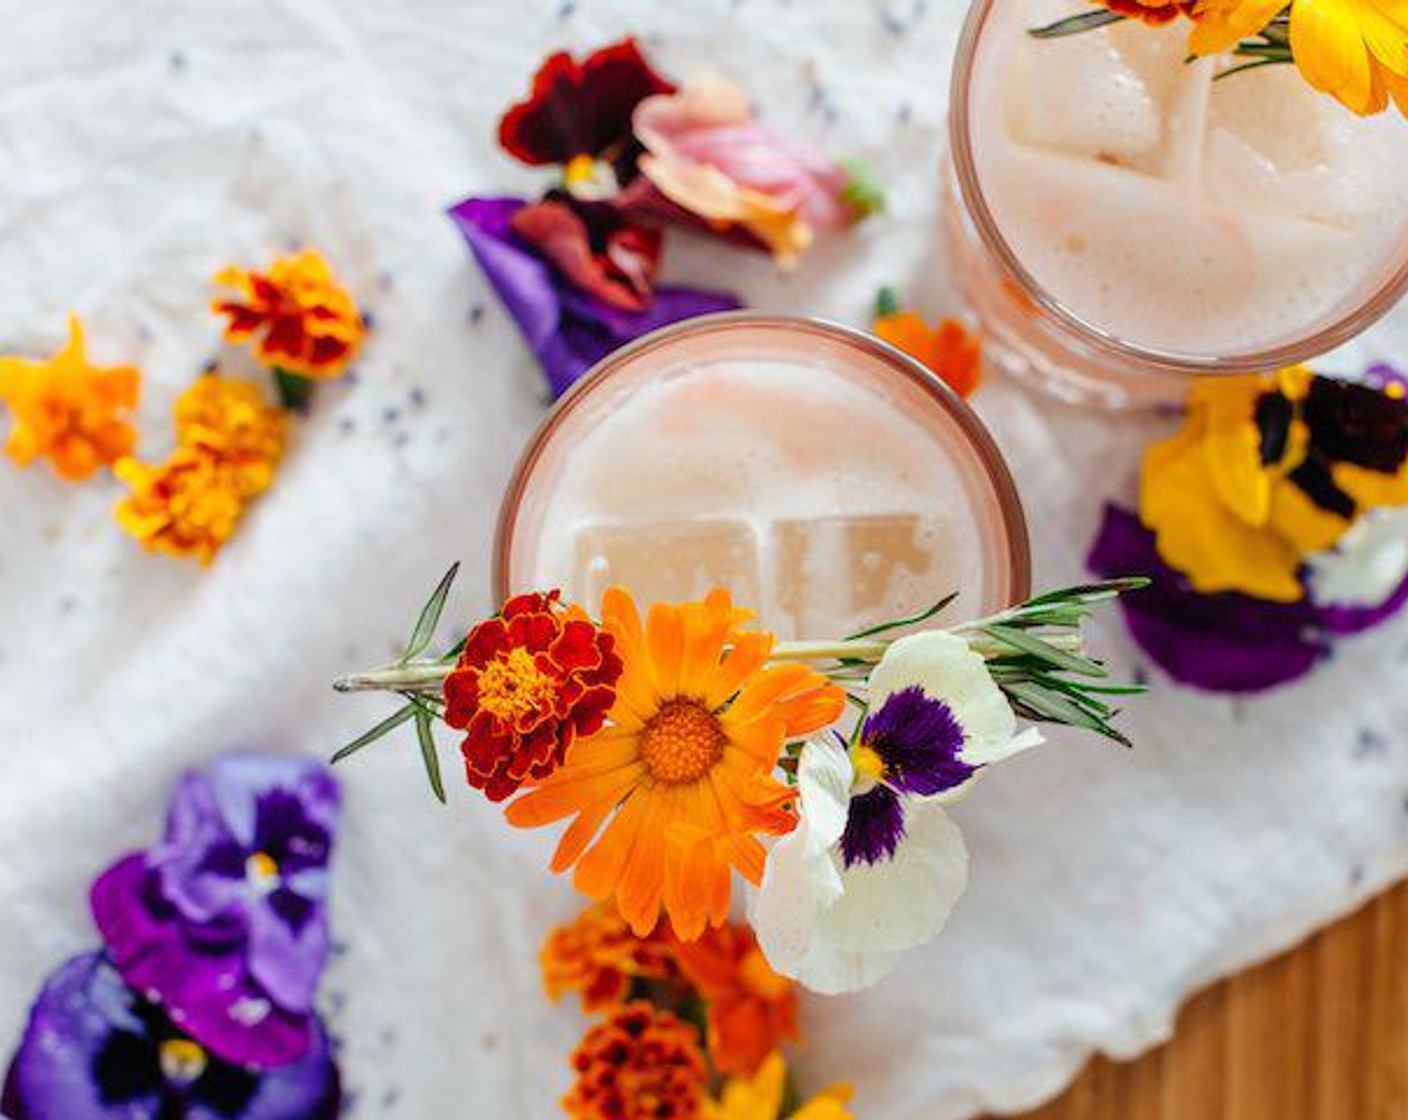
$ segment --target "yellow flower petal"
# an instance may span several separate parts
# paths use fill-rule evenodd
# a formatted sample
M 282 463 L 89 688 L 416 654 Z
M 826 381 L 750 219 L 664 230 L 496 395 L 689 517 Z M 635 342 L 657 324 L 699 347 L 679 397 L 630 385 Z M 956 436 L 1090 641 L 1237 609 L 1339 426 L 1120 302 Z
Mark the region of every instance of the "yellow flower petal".
M 1387 105 L 1387 92 L 1383 79 L 1376 79 L 1376 66 L 1368 50 L 1358 17 L 1368 8 L 1361 0 L 1295 0 L 1291 12 L 1290 38 L 1295 63 L 1311 86 L 1334 97 L 1355 113 L 1366 115 L 1381 111 Z

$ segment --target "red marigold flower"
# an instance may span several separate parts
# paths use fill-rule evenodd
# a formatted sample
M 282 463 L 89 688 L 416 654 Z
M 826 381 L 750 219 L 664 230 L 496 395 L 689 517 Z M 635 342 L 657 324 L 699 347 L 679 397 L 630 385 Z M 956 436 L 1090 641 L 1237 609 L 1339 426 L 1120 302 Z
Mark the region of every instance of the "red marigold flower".
M 629 222 L 609 203 L 579 200 L 561 192 L 551 192 L 543 201 L 520 208 L 510 220 L 514 233 L 534 246 L 573 286 L 609 305 L 629 311 L 643 311 L 650 305 L 663 242 L 660 230 Z
M 231 343 L 253 342 L 256 355 L 263 364 L 309 378 L 326 380 L 338 377 L 353 360 L 367 328 L 350 294 L 338 282 L 326 260 L 316 250 L 309 249 L 277 261 L 265 272 L 228 267 L 215 275 L 216 284 L 235 289 L 237 297 L 216 299 L 211 305 L 214 312 L 227 318 L 224 336 Z
M 696 1030 L 671 1013 L 639 1000 L 618 1008 L 585 1035 L 571 1059 L 579 1078 L 562 1103 L 565 1112 L 576 1120 L 694 1120 L 702 1114 L 708 1074 Z
M 1100 5 L 1118 14 L 1139 20 L 1153 26 L 1161 26 L 1170 23 L 1181 15 L 1191 15 L 1196 5 L 1196 0 L 1096 0 Z
M 652 69 L 631 37 L 600 49 L 579 63 L 564 51 L 549 56 L 534 76 L 530 98 L 512 106 L 500 121 L 499 139 L 506 152 L 529 165 L 567 164 L 579 156 L 598 157 L 631 138 L 631 116 L 637 104 L 650 95 L 674 92 L 675 86 Z
M 615 698 L 615 686 L 623 667 L 612 636 L 596 626 L 580 608 L 563 606 L 558 592 L 522 594 L 510 599 L 498 614 L 472 628 L 458 662 L 445 681 L 446 724 L 467 731 L 462 747 L 469 784 L 497 802 L 506 799 L 527 780 L 546 778 L 561 762 L 575 737 L 592 735 L 601 728 Z

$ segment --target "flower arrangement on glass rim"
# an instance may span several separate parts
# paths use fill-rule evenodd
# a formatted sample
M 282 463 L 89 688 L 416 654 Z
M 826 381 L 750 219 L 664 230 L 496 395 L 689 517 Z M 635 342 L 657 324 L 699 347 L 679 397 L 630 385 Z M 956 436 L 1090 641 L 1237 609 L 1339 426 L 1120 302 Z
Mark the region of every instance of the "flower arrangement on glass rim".
M 1105 666 L 1085 654 L 1082 625 L 1091 608 L 1145 585 L 1138 577 L 1055 590 L 980 620 L 938 629 L 932 620 L 956 598 L 951 595 L 926 610 L 834 641 L 777 641 L 721 588 L 697 602 L 652 605 L 644 615 L 622 587 L 607 590 L 597 619 L 552 591 L 516 595 L 442 654 L 427 655 L 455 575 L 451 568 L 427 603 L 397 664 L 338 679 L 339 691 L 386 690 L 402 696 L 402 707 L 335 755 L 340 762 L 400 725 L 413 722 L 435 796 L 446 799 L 434 732 L 438 721 L 460 731 L 467 783 L 504 808 L 511 826 L 536 828 L 567 822 L 550 864 L 590 898 L 613 905 L 636 936 L 649 937 L 663 921 L 678 940 L 691 943 L 730 918 L 735 870 L 752 886 L 749 918 L 771 967 L 815 990 L 832 993 L 867 987 L 939 932 L 967 883 L 967 850 L 943 806 L 968 792 L 983 770 L 1043 742 L 1042 732 L 1019 721 L 1081 727 L 1125 744 L 1111 702 L 1143 688 L 1110 682 Z
M 1379 3 L 1374 0 L 1257 0 L 1091 0 L 1098 10 L 1075 15 L 1031 31 L 1038 38 L 1054 38 L 1086 31 L 1130 18 L 1155 26 L 1164 26 L 1184 16 L 1193 23 L 1187 46 L 1191 58 L 1230 53 L 1235 63 L 1220 72 L 1218 78 L 1260 67 L 1293 63 L 1310 87 L 1330 95 L 1357 115 L 1382 113 L 1391 100 L 1401 113 L 1408 116 L 1408 13 L 1400 5 Z

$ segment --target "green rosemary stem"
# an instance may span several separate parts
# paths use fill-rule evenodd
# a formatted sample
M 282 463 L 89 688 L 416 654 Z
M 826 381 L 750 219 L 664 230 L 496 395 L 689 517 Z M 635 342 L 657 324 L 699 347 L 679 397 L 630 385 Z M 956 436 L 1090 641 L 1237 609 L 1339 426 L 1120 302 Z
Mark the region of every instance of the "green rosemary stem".
M 337 678 L 333 683 L 334 689 L 339 692 L 376 691 L 412 692 L 438 692 L 455 664 L 438 661 L 413 661 L 406 664 L 356 673 Z

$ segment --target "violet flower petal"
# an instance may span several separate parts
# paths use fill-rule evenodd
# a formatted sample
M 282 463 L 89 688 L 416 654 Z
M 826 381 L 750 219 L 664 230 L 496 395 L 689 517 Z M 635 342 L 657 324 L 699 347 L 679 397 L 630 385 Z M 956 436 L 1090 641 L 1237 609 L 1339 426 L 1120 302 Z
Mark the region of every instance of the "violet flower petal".
M 696 316 L 740 307 L 740 301 L 730 294 L 676 287 L 658 287 L 650 305 L 644 311 L 632 312 L 613 307 L 571 286 L 510 229 L 513 214 L 526 203 L 519 197 L 465 199 L 448 212 L 467 241 L 473 255 L 541 365 L 554 396 L 560 396 L 592 366 L 620 346 L 665 325 Z
M 1210 691 L 1246 693 L 1264 690 L 1305 676 L 1329 650 L 1318 628 L 1317 612 L 1307 603 L 1272 603 L 1237 593 L 1201 594 L 1158 556 L 1154 537 L 1133 513 L 1107 504 L 1103 524 L 1087 559 L 1087 567 L 1101 578 L 1140 574 L 1153 580 L 1149 588 L 1121 597 L 1120 603 L 1132 636 L 1149 657 L 1179 683 Z
M 885 765 L 886 780 L 896 791 L 923 796 L 932 796 L 959 786 L 971 778 L 976 769 L 961 758 L 965 740 L 964 731 L 949 705 L 941 699 L 929 696 L 919 686 L 915 685 L 890 694 L 882 705 L 868 712 L 862 730 L 862 741 L 878 753 Z
M 182 1036 L 160 1010 L 127 987 L 103 953 L 90 953 L 69 961 L 50 976 L 31 1009 L 27 1028 L 7 1074 L 0 1109 L 12 1120 L 154 1120 L 175 1115 L 191 1120 L 334 1120 L 341 1107 L 340 1079 L 325 1031 L 315 1023 L 311 1045 L 303 1060 L 261 1073 L 227 1064 L 207 1052 L 203 1069 L 193 1078 L 174 1080 L 162 1066 L 162 1045 Z
M 1354 606 L 1330 604 L 1316 604 L 1314 608 L 1317 621 L 1328 633 L 1343 637 L 1358 634 L 1383 624 L 1408 605 L 1408 576 L 1403 581 L 1387 599 L 1375 606 Z
M 280 1066 L 304 1057 L 313 1041 L 310 1008 L 281 1008 L 251 975 L 246 960 L 248 946 L 242 935 L 223 944 L 214 941 L 202 943 L 162 894 L 159 873 L 139 854 L 125 858 L 94 881 L 90 894 L 92 913 L 118 971 L 129 985 L 165 1007 L 174 1021 L 211 1051 L 230 1062 L 261 1067 Z

